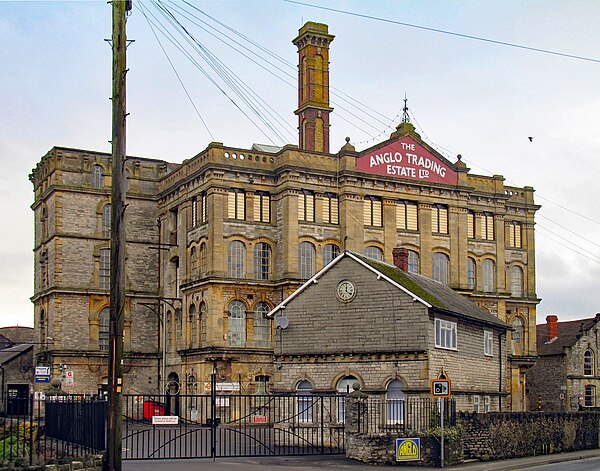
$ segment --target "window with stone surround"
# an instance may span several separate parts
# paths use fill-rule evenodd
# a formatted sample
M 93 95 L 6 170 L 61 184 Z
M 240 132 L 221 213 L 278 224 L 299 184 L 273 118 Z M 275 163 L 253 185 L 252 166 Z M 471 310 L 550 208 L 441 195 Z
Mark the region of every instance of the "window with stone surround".
M 339 224 L 339 212 L 338 197 L 333 193 L 323 193 L 322 201 L 323 203 L 323 222 L 329 224 Z
M 230 219 L 245 220 L 245 192 L 241 189 L 235 188 L 229 190 L 228 195 L 228 218 Z
M 102 207 L 101 214 L 101 230 L 103 238 L 111 238 L 111 204 L 107 204 Z
M 382 199 L 377 196 L 371 196 L 369 195 L 364 197 L 364 225 L 366 226 L 383 227 L 383 221 L 382 216 L 383 212 L 382 207 Z
M 244 347 L 246 343 L 246 323 L 245 304 L 238 300 L 233 300 L 228 307 L 228 329 L 227 338 L 229 346 L 236 347 Z
M 298 221 L 315 222 L 315 196 L 313 192 L 309 190 L 302 190 L 298 195 Z
M 585 394 L 584 403 L 585 407 L 595 407 L 596 405 L 596 387 L 593 385 L 586 385 L 585 388 Z
M 263 242 L 259 242 L 255 244 L 254 251 L 254 278 L 260 280 L 267 280 L 270 278 L 271 270 L 271 256 L 272 252 L 271 247 L 268 243 Z
M 323 261 L 324 265 L 328 264 L 336 258 L 340 253 L 340 248 L 335 244 L 328 244 L 324 246 L 323 257 Z
M 510 288 L 512 297 L 522 297 L 524 289 L 523 288 L 523 271 L 521 267 L 514 265 L 509 268 Z
M 523 248 L 522 241 L 522 226 L 521 222 L 515 221 L 510 221 L 508 225 L 508 246 L 514 248 Z
M 270 310 L 269 304 L 263 302 L 258 302 L 254 309 L 253 329 L 254 331 L 254 346 L 260 348 L 269 348 L 271 345 L 271 320 L 266 316 Z
M 200 243 L 199 258 L 200 273 L 204 274 L 205 273 L 207 272 L 207 246 L 205 242 Z
M 524 323 L 520 317 L 515 317 L 512 322 L 512 353 L 517 355 L 522 353 L 523 349 L 523 345 Z
M 432 233 L 439 234 L 448 234 L 448 207 L 444 205 L 438 204 L 434 204 L 431 208 L 431 217 Z
M 313 422 L 313 403 L 312 392 L 313 386 L 309 381 L 305 380 L 299 382 L 296 387 L 297 403 L 297 416 L 300 423 L 308 423 Z
M 418 206 L 416 202 L 400 200 L 396 202 L 396 229 L 405 230 L 418 231 Z
M 418 252 L 412 250 L 408 250 L 408 272 L 411 273 L 417 273 L 417 275 L 420 271 L 420 265 L 419 256 Z
M 99 270 L 98 274 L 99 288 L 102 289 L 110 289 L 110 278 L 111 254 L 109 248 L 101 248 L 99 252 L 100 252 L 99 261 Z
M 595 373 L 595 367 L 594 369 L 595 363 L 595 356 L 593 351 L 589 349 L 587 349 L 584 353 L 584 368 L 583 368 L 585 377 L 586 376 L 593 376 Z
M 435 346 L 439 348 L 457 350 L 457 323 L 455 322 L 442 319 L 435 319 Z
M 99 350 L 108 352 L 109 348 L 110 320 L 110 308 L 106 307 L 99 313 L 98 326 L 98 334 Z
M 199 308 L 200 314 L 199 313 L 200 319 L 200 346 L 206 345 L 207 337 L 207 325 L 208 321 L 207 316 L 207 307 L 206 302 L 202 301 Z
M 480 396 L 476 395 L 477 396 L 473 396 L 473 412 L 475 413 L 479 413 L 480 411 Z
M 468 265 L 467 269 L 468 271 L 467 276 L 468 288 L 471 289 L 475 289 L 476 287 L 476 263 L 474 259 L 470 257 L 468 257 Z
M 191 327 L 190 332 L 191 330 L 190 341 L 190 347 L 194 348 L 199 345 L 198 334 L 198 320 L 196 316 L 197 312 L 195 304 L 192 303 L 189 307 L 189 321 L 188 325 Z
M 308 242 L 301 242 L 299 245 L 299 252 L 298 263 L 299 277 L 302 279 L 307 279 L 311 278 L 314 274 L 315 270 L 315 247 L 312 243 Z
M 481 267 L 482 271 L 482 290 L 485 292 L 494 292 L 496 287 L 495 284 L 495 264 L 493 260 L 487 258 L 483 260 Z
M 364 255 L 374 260 L 381 261 L 383 261 L 383 250 L 380 248 L 376 246 L 367 246 L 365 249 Z
M 467 236 L 470 240 L 475 238 L 475 223 L 476 219 L 475 212 L 471 210 L 467 210 Z
M 449 256 L 441 252 L 437 252 L 432 255 L 432 278 L 437 281 L 445 285 L 449 284 Z
M 257 191 L 254 196 L 254 221 L 267 223 L 270 222 L 270 195 L 268 192 Z
M 92 165 L 91 170 L 91 184 L 92 188 L 97 189 L 104 189 L 104 171 L 101 165 Z
M 386 394 L 386 422 L 389 424 L 404 424 L 404 403 L 405 395 L 403 391 L 403 386 L 400 380 L 394 379 L 388 384 Z
M 198 254 L 196 246 L 192 246 L 190 250 L 190 274 L 192 275 L 196 275 L 198 266 Z
M 494 217 L 492 213 L 488 212 L 486 212 L 477 215 L 477 235 L 479 239 L 488 240 L 494 240 Z
M 246 249 L 244 243 L 240 241 L 230 241 L 228 248 L 228 276 L 234 278 L 244 278 L 246 273 L 245 267 Z

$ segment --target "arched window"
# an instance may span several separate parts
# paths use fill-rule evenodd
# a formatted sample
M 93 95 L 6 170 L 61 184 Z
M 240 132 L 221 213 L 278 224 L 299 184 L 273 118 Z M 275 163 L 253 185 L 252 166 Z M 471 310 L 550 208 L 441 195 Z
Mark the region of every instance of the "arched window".
M 192 275 L 195 275 L 197 271 L 198 263 L 198 257 L 197 250 L 195 246 L 192 246 L 190 250 L 190 271 Z
M 314 275 L 315 271 L 315 247 L 312 243 L 308 242 L 301 242 L 299 245 L 298 269 L 300 278 L 305 279 L 309 279 Z
M 355 376 L 349 375 L 350 376 L 345 376 L 338 381 L 336 388 L 337 392 L 344 395 L 348 394 L 353 391 L 353 384 L 358 381 Z M 345 397 L 340 396 L 338 399 L 338 423 L 345 423 Z
M 495 292 L 495 264 L 493 260 L 489 259 L 484 259 L 481 266 L 482 272 L 482 290 L 485 292 Z
M 262 280 L 267 280 L 270 278 L 271 268 L 271 254 L 272 252 L 271 247 L 268 243 L 260 242 L 255 245 L 254 250 L 254 275 L 255 279 Z
M 596 405 L 596 390 L 595 386 L 591 385 L 586 385 L 585 388 L 585 407 L 595 407 Z
M 189 325 L 191 329 L 190 347 L 194 347 L 198 346 L 198 320 L 196 316 L 196 306 L 192 303 L 189 308 Z
M 270 310 L 269 305 L 263 302 L 259 302 L 255 307 L 253 324 L 254 334 L 254 343 L 255 347 L 264 348 L 269 348 L 271 345 L 271 320 L 266 316 Z
M 524 334 L 523 322 L 520 317 L 516 317 L 512 322 L 512 327 L 513 329 L 512 334 L 512 338 L 513 354 L 520 354 L 523 349 L 523 332 Z
M 177 309 L 176 312 L 175 316 L 176 322 L 176 341 L 175 350 L 181 349 L 182 347 L 182 342 L 181 344 L 183 326 L 182 313 L 180 309 Z
M 110 268 L 111 262 L 110 258 L 111 256 L 109 247 L 100 249 L 99 268 L 99 289 L 110 289 Z
M 99 349 L 101 351 L 109 351 L 110 322 L 110 308 L 107 307 L 102 310 L 99 315 L 98 333 Z
M 40 220 L 41 224 L 41 239 L 44 240 L 48 237 L 48 227 L 49 225 L 48 220 L 48 216 L 46 207 L 43 207 L 41 210 Z
M 107 204 L 102 207 L 101 221 L 102 237 L 107 238 L 111 237 L 111 204 Z
M 203 242 L 200 245 L 200 273 L 204 274 L 205 273 L 207 272 L 207 249 L 206 244 L 207 243 Z
M 523 271 L 520 267 L 516 266 L 512 266 L 509 272 L 510 276 L 510 280 L 511 296 L 514 297 L 523 297 Z
M 432 255 L 432 278 L 437 281 L 445 285 L 449 285 L 449 258 L 446 254 L 437 252 Z
M 229 243 L 228 252 L 228 276 L 235 278 L 244 278 L 246 270 L 245 269 L 245 246 L 243 242 L 239 241 L 233 241 Z
M 364 253 L 365 255 L 366 256 L 372 259 L 379 261 L 383 261 L 383 252 L 379 247 L 373 246 L 367 246 Z
M 93 165 L 91 168 L 91 184 L 92 188 L 97 189 L 104 189 L 104 177 L 103 170 L 102 166 L 98 165 Z
M 244 347 L 246 338 L 246 325 L 245 306 L 241 301 L 235 300 L 229 304 L 228 311 L 228 332 L 227 337 L 229 346 L 238 347 Z
M 206 345 L 207 335 L 207 325 L 208 321 L 207 316 L 207 307 L 205 302 L 201 302 L 200 305 L 200 345 Z
M 387 422 L 394 424 L 404 424 L 404 400 L 405 396 L 402 387 L 401 381 L 397 380 L 392 380 L 388 385 L 386 395 L 386 402 Z
M 594 374 L 594 369 L 595 363 L 594 359 L 595 355 L 594 355 L 593 351 L 588 349 L 584 353 L 584 375 L 589 376 L 593 376 Z
M 297 404 L 297 414 L 299 422 L 308 423 L 313 421 L 313 398 L 311 398 L 313 386 L 309 381 L 303 380 L 296 386 Z
M 420 266 L 419 259 L 419 255 L 416 251 L 410 250 L 408 250 L 408 272 L 411 273 L 419 273 L 419 264 Z
M 475 289 L 476 287 L 476 263 L 474 259 L 470 257 L 468 259 L 467 275 L 468 287 L 470 289 Z
M 337 245 L 333 244 L 328 244 L 324 246 L 323 259 L 324 266 L 328 264 L 336 258 L 340 253 L 340 249 Z

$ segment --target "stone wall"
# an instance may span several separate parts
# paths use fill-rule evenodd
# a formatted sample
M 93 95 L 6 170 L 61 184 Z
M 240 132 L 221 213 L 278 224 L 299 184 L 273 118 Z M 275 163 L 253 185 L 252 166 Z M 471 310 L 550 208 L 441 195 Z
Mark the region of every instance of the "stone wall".
M 483 460 L 496 460 L 597 448 L 600 446 L 599 435 L 600 414 L 588 412 L 580 413 L 519 413 L 459 414 L 457 422 L 463 433 L 465 457 Z

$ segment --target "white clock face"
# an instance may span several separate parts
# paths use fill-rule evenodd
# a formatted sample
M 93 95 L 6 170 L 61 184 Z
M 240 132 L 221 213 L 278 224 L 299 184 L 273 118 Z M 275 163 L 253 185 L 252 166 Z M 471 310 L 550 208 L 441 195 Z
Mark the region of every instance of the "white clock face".
M 342 280 L 338 285 L 337 290 L 337 294 L 338 298 L 342 301 L 350 301 L 355 298 L 356 292 L 356 287 L 352 282 L 347 280 Z

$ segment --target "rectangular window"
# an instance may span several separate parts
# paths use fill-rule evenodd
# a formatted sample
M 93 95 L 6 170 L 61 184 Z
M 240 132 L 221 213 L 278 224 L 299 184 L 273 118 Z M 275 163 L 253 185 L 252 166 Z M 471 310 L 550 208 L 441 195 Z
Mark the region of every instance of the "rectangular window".
M 485 240 L 494 240 L 494 218 L 492 213 L 486 213 L 480 214 L 477 215 L 477 222 L 479 238 Z
M 245 220 L 245 194 L 243 190 L 239 189 L 230 189 L 228 195 L 228 215 L 229 219 Z
M 254 221 L 267 223 L 270 222 L 270 194 L 266 192 L 256 192 L 254 196 Z
M 339 208 L 337 195 L 330 193 L 325 193 L 323 196 L 323 222 L 330 224 L 339 224 Z
M 508 243 L 509 247 L 522 248 L 522 226 L 520 222 L 514 221 L 509 221 L 509 232 Z
M 591 385 L 586 385 L 585 388 L 585 407 L 595 407 L 596 399 L 595 386 Z
M 415 202 L 405 201 L 397 201 L 396 208 L 396 228 L 404 230 L 418 230 L 418 216 L 417 205 Z
M 374 196 L 366 196 L 364 202 L 364 223 L 366 226 L 383 227 L 382 218 L 382 202 L 381 198 Z
M 432 220 L 432 232 L 440 234 L 448 234 L 448 210 L 447 206 L 437 204 L 432 206 L 431 214 Z
M 100 249 L 99 272 L 99 289 L 110 289 L 110 249 Z
M 313 192 L 307 190 L 303 190 L 298 196 L 298 217 L 299 221 L 315 222 L 315 215 L 314 211 L 315 203 L 315 197 Z
M 487 356 L 492 356 L 493 354 L 493 332 L 489 331 L 484 331 L 484 354 Z
M 191 202 L 192 216 L 192 227 L 198 226 L 197 225 L 199 221 L 198 218 L 198 208 L 199 202 L 197 197 L 193 197 Z
M 473 396 L 473 412 L 475 413 L 479 413 L 480 411 L 480 396 Z
M 207 197 L 206 193 L 203 192 L 201 196 L 201 201 L 200 222 L 202 223 L 206 223 L 207 221 Z
M 435 319 L 435 346 L 440 348 L 456 350 L 457 348 L 457 323 L 441 319 Z
M 489 413 L 490 411 L 490 396 L 484 396 L 484 401 L 483 412 L 485 413 Z
M 475 238 L 475 214 L 473 211 L 469 210 L 467 212 L 467 234 L 468 238 L 473 239 Z

